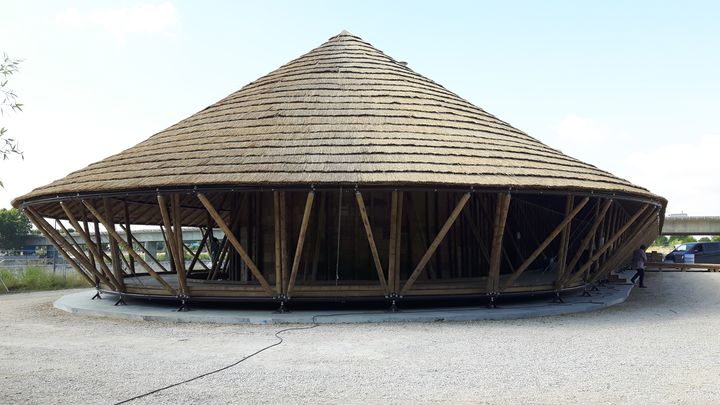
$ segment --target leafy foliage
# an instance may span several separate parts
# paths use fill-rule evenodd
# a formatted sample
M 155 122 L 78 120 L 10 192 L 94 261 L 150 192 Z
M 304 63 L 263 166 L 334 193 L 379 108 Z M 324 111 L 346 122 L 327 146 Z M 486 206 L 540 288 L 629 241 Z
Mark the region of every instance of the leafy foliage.
M 9 250 L 17 249 L 21 247 L 25 237 L 26 236 L 31 234 L 32 227 L 30 221 L 21 212 L 14 208 L 10 209 L 0 209 L 0 249 Z
M 3 54 L 2 60 L 0 63 L 0 117 L 2 117 L 9 111 L 22 111 L 22 104 L 17 101 L 17 96 L 12 89 L 8 88 L 9 77 L 18 72 L 21 60 L 13 59 L 9 58 L 7 54 Z M 19 148 L 16 140 L 7 136 L 8 129 L 0 125 L 0 154 L 3 160 L 7 160 L 13 155 L 19 155 L 22 159 L 23 153 Z M 0 182 L 1 187 L 3 182 Z

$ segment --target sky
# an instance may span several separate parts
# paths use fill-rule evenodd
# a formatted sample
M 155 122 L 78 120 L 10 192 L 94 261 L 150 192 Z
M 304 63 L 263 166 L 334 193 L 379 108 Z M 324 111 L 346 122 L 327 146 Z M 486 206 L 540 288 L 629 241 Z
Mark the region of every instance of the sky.
M 12 199 L 138 143 L 325 42 L 345 28 L 397 60 L 548 145 L 630 181 L 668 199 L 667 214 L 720 215 L 720 102 L 720 1 L 431 1 L 193 1 L 0 1 L 0 51 L 23 61 L 8 85 L 24 105 L 24 112 L 1 115 L 0 122 L 19 143 L 25 157 L 0 162 L 0 208 L 9 207 Z

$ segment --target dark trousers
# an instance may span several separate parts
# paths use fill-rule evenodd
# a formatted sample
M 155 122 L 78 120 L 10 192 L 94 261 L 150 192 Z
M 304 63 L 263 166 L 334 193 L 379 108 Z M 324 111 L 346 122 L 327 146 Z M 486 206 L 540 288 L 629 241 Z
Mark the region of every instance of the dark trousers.
M 639 277 L 639 285 L 642 286 L 644 285 L 644 274 L 645 270 L 640 268 L 637 269 L 637 273 L 631 278 L 631 282 L 634 283 L 637 278 Z

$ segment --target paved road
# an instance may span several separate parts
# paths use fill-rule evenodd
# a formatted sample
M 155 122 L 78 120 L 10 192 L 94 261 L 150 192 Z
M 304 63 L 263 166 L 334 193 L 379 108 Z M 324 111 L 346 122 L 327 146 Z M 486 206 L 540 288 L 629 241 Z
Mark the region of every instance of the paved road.
M 625 304 L 591 313 L 521 320 L 450 323 L 323 325 L 313 329 L 285 333 L 285 343 L 248 360 L 233 368 L 154 395 L 133 403 L 509 403 L 720 403 L 720 345 L 720 273 L 651 273 L 647 275 L 648 289 L 636 289 Z M 277 326 L 151 323 L 78 317 L 52 308 L 52 301 L 64 292 L 47 292 L 0 296 L 0 403 L 111 403 L 221 367 L 276 341 Z

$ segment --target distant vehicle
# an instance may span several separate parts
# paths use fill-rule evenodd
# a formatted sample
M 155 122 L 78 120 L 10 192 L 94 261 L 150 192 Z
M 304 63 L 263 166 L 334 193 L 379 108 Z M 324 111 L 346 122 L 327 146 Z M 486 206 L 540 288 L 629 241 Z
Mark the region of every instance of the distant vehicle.
M 693 242 L 691 243 L 686 243 L 678 246 L 665 257 L 665 261 L 669 261 L 677 263 L 685 263 L 685 254 L 694 254 L 694 263 L 720 263 L 720 242 Z

